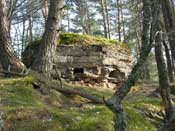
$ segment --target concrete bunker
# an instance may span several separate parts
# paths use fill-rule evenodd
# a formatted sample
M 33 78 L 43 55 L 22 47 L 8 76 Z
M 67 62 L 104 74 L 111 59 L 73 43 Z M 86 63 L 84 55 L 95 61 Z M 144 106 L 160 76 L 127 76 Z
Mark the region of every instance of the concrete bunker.
M 116 84 L 118 82 L 124 80 L 130 71 L 132 66 L 132 59 L 130 50 L 126 44 L 102 38 L 98 38 L 90 36 L 74 34 L 68 34 L 62 33 L 58 40 L 58 44 L 56 54 L 54 58 L 54 64 L 59 71 L 63 79 L 70 81 L 80 81 L 86 83 L 93 83 L 96 85 L 103 86 L 100 84 L 107 85 L 110 83 Z M 39 45 L 39 41 L 33 43 L 28 45 L 23 53 L 23 61 L 27 67 L 31 66 L 38 52 Z M 54 69 L 53 74 L 54 76 Z

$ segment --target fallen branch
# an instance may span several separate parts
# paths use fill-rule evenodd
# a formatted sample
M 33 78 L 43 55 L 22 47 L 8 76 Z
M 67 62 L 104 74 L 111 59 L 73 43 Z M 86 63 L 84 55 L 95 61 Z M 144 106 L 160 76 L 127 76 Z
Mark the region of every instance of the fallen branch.
M 105 104 L 103 98 L 101 98 L 97 96 L 93 95 L 89 93 L 83 92 L 85 91 L 80 91 L 76 89 L 64 88 L 58 86 L 54 86 L 52 85 L 48 87 L 51 89 L 53 89 L 59 92 L 70 94 L 78 95 L 92 101 L 93 103 L 100 104 Z M 34 89 L 35 88 L 37 87 L 41 89 L 41 86 L 40 88 L 41 85 L 35 85 L 35 83 L 32 83 Z
M 14 72 L 5 71 L 1 71 L 0 74 L 1 74 L 5 76 L 14 76 L 23 77 L 28 75 L 26 74 Z
M 56 86 L 58 87 L 52 86 L 51 87 L 51 88 L 56 90 L 57 91 L 64 93 L 72 94 L 77 95 L 78 95 L 92 101 L 93 103 L 100 104 L 104 104 L 103 98 L 101 98 L 97 96 L 93 95 L 89 93 L 83 92 L 85 91 L 81 91 L 74 89 L 67 88 L 63 88 Z
M 0 76 L 4 76 L 9 77 L 11 76 L 16 77 L 14 76 L 19 77 L 23 77 L 27 76 L 30 72 L 31 71 L 29 67 L 29 69 L 24 68 L 19 74 L 19 72 L 15 72 L 10 70 L 10 66 L 9 66 L 7 71 L 2 70 L 4 71 L 0 71 Z
M 32 84 L 34 89 L 35 88 L 41 88 L 42 86 L 46 86 L 50 88 L 60 92 L 65 93 L 71 94 L 78 95 L 92 101 L 93 103 L 100 104 L 105 104 L 104 98 L 96 96 L 86 92 L 77 90 L 78 89 L 73 89 L 65 87 L 63 89 L 62 84 L 62 83 L 61 79 L 57 70 L 56 71 L 59 83 L 61 84 L 59 86 L 58 83 L 54 82 L 53 80 L 49 79 L 42 75 L 33 71 L 30 71 L 30 74 L 36 79 L 37 83 L 41 83 L 40 84 L 36 84 L 34 81 Z M 0 74 L 4 74 L 6 76 L 18 76 L 23 77 L 28 75 L 28 73 L 26 74 L 14 72 L 5 71 L 1 71 Z
M 100 104 L 105 104 L 104 100 L 103 98 L 89 93 L 75 89 L 66 87 L 63 88 L 62 85 L 58 85 L 58 83 L 56 81 L 49 79 L 42 75 L 38 74 L 34 73 L 36 74 L 33 73 L 33 76 L 35 76 L 36 83 L 40 83 L 37 85 L 35 86 L 37 86 L 41 88 L 42 87 L 43 87 L 55 90 L 59 92 L 71 94 L 78 95 L 92 101 L 93 103 Z M 35 85 L 35 81 L 34 83 L 33 81 L 32 85 Z

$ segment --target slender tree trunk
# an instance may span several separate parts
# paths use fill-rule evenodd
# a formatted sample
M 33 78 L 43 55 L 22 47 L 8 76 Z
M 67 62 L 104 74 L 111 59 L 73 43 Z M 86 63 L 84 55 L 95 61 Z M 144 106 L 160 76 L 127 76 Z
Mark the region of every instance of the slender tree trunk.
M 87 0 L 85 3 L 86 5 L 85 9 L 86 7 L 86 14 L 87 20 L 86 21 L 86 25 L 88 32 L 88 34 L 92 34 L 91 28 L 90 15 L 88 4 Z
M 23 24 L 22 37 L 22 41 L 21 39 L 22 43 L 22 52 L 21 53 L 23 52 L 26 46 L 26 38 L 25 37 L 26 27 L 25 23 L 26 25 L 26 21 L 27 20 L 23 19 Z M 23 11 L 22 14 L 24 14 Z M 21 54 L 21 55 L 22 55 L 23 54 Z
M 33 25 L 32 18 L 33 17 L 29 16 L 29 43 L 32 43 L 33 39 Z
M 124 17 L 123 13 L 123 9 L 121 7 L 121 18 L 123 29 L 123 37 L 125 42 L 126 35 L 125 32 L 125 26 L 124 19 L 123 15 Z
M 82 27 L 83 34 L 89 34 L 89 32 L 87 24 L 87 20 L 85 18 L 87 14 L 86 10 L 87 12 L 87 7 L 84 8 L 84 7 L 81 0 L 75 0 L 78 12 L 79 12 L 80 18 L 80 23 Z
M 141 53 L 136 65 L 133 68 L 127 80 L 123 83 L 119 89 L 111 98 L 106 101 L 106 104 L 111 110 L 114 114 L 114 123 L 115 131 L 125 131 L 125 130 L 127 126 L 126 118 L 122 108 L 121 103 L 125 96 L 127 95 L 131 88 L 135 83 L 135 81 L 139 78 L 141 71 L 142 73 L 142 68 L 152 48 L 152 41 L 150 41 L 150 36 L 155 34 L 155 32 L 157 31 L 153 30 L 151 35 L 148 34 L 150 34 L 151 18 L 151 3 L 153 3 L 149 0 L 143 0 L 143 17 L 144 15 L 143 24 L 143 29 L 142 42 Z M 154 19 L 152 25 L 154 27 L 156 25 L 157 19 Z M 153 15 L 157 15 L 157 10 L 155 10 L 154 12 L 155 14 Z
M 107 0 L 104 0 L 105 9 L 107 22 L 107 31 L 108 37 L 106 38 L 110 38 L 111 37 L 110 32 L 110 22 L 109 18 L 108 5 Z
M 121 26 L 120 13 L 120 0 L 117 0 L 117 7 L 118 13 L 117 11 L 117 16 L 118 30 L 118 36 L 120 42 L 121 40 Z
M 137 58 L 139 58 L 141 49 L 141 42 L 142 44 L 141 35 L 140 37 L 141 33 L 142 32 L 139 32 L 138 28 L 137 30 L 137 25 L 135 28 L 135 32 L 137 41 L 136 44 L 136 48 Z
M 103 22 L 104 30 L 104 34 L 105 38 L 108 38 L 108 24 L 107 20 L 108 22 L 106 13 L 105 8 L 105 0 L 101 0 L 101 4 L 102 8 L 101 6 L 102 10 Z
M 69 8 L 67 11 L 67 30 L 69 33 L 70 29 L 70 19 Z
M 173 60 L 175 61 L 175 43 L 174 45 L 175 41 L 175 16 L 174 7 L 171 0 L 161 0 L 162 9 L 164 18 L 164 22 L 166 26 L 165 27 L 167 32 L 169 36 L 169 40 L 171 52 Z M 173 64 L 175 64 L 174 62 Z
M 55 56 L 56 49 L 57 43 L 57 39 L 59 35 L 60 31 L 60 25 L 62 17 L 62 12 L 63 8 L 64 0 L 50 0 L 49 14 L 48 17 L 46 24 L 45 31 L 42 38 L 39 49 L 39 53 L 37 57 L 32 66 L 32 69 L 37 71 L 41 73 L 43 73 L 47 75 L 50 75 L 52 69 L 53 63 L 53 59 Z
M 8 24 L 9 24 L 7 19 L 6 8 L 6 1 L 4 0 L 0 0 L 0 59 L 3 69 L 5 70 L 9 69 L 10 66 L 12 70 L 19 70 L 23 68 L 24 68 L 24 64 L 17 58 L 11 44 L 11 42 L 8 29 Z
M 161 36 L 159 33 L 156 37 L 156 44 L 155 49 L 157 65 L 158 69 L 159 79 L 160 88 L 160 92 L 162 99 L 165 110 L 166 115 L 165 122 L 158 130 L 159 131 L 174 131 L 175 129 L 175 111 L 173 103 L 171 98 L 171 94 L 168 79 L 168 73 L 166 69 L 166 65 L 164 59 L 162 51 L 162 45 Z
M 148 61 L 149 60 L 145 61 L 143 68 L 142 67 L 141 79 L 146 80 L 150 80 L 150 76 L 149 65 Z
M 42 6 L 43 5 L 42 11 L 43 17 L 45 21 L 45 25 L 47 20 L 48 14 L 48 0 L 43 0 Z
M 16 7 L 18 0 L 10 0 L 9 7 L 7 11 L 7 15 L 8 25 L 8 29 L 9 35 L 10 37 L 10 33 L 11 27 L 12 17 L 16 8 Z
M 167 68 L 165 63 L 163 54 L 162 49 L 163 43 L 162 34 L 160 31 L 155 37 L 155 52 L 157 65 L 159 77 L 160 93 L 162 98 L 163 104 L 165 110 L 166 116 L 164 125 L 159 128 L 158 131 L 171 131 L 175 130 L 175 112 L 174 107 L 171 96 L 171 91 L 170 91 L 168 75 Z M 157 30 L 161 31 L 160 21 L 159 19 L 159 22 L 157 22 Z M 158 15 L 156 16 L 160 19 L 160 15 Z M 167 29 L 167 24 L 169 23 L 165 23 L 166 27 Z M 162 3 L 162 0 L 161 1 Z
M 173 72 L 172 62 L 169 50 L 167 43 L 165 41 L 164 39 L 163 44 L 165 48 L 165 51 L 167 64 L 168 74 L 170 82 L 173 82 L 174 80 L 174 73 L 173 75 L 174 70 Z
M 155 53 L 157 65 L 158 72 L 159 78 L 160 93 L 162 97 L 163 104 L 165 109 L 166 117 L 166 121 L 168 121 L 171 117 L 171 116 L 174 112 L 173 103 L 171 97 L 170 89 L 169 84 L 168 74 L 167 69 L 164 58 L 162 50 L 163 41 L 162 38 L 162 34 L 161 32 L 157 34 L 155 38 Z
M 33 39 L 33 22 L 32 18 L 33 20 L 32 15 L 33 15 L 32 10 L 32 2 L 33 1 L 29 0 L 27 2 L 27 8 L 28 16 L 29 30 L 29 41 L 27 42 L 32 43 Z
M 172 66 L 174 73 L 174 78 L 175 76 L 175 60 L 172 59 Z

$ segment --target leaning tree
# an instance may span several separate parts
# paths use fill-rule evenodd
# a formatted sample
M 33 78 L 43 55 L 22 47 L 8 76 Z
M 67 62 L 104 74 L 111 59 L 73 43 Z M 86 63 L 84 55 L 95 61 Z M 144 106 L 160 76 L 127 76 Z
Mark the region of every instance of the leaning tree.
M 25 67 L 23 63 L 18 59 L 15 53 L 11 44 L 11 40 L 9 34 L 9 24 L 7 18 L 6 5 L 6 1 L 4 0 L 0 0 L 0 61 L 4 70 L 10 69 L 8 68 L 11 67 L 11 69 L 16 70 L 20 70 Z
M 50 0 L 50 3 L 49 12 L 45 27 L 45 31 L 42 38 L 39 49 L 39 52 L 36 59 L 35 60 L 32 66 L 32 69 L 39 72 L 47 75 L 48 76 L 49 76 L 53 67 L 53 61 L 54 55 L 56 51 L 57 41 L 58 36 L 59 36 L 61 24 L 62 15 L 62 11 L 64 7 L 64 0 Z

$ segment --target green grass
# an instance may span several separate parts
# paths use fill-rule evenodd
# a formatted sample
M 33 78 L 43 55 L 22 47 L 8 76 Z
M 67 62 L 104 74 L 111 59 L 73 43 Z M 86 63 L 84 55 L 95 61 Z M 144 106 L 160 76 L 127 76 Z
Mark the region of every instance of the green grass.
M 110 110 L 103 106 L 89 104 L 85 104 L 86 100 L 80 97 L 74 96 L 66 96 L 60 93 L 53 92 L 50 94 L 43 97 L 41 94 L 32 88 L 31 83 L 33 79 L 30 77 L 26 77 L 24 78 L 4 79 L 0 80 L 0 98 L 1 102 L 0 107 L 0 112 L 3 112 L 3 121 L 4 125 L 8 130 L 19 131 L 113 131 L 113 114 Z M 131 97 L 133 92 L 131 92 L 124 101 L 123 106 L 126 112 L 129 125 L 126 131 L 154 131 L 156 130 L 154 126 L 143 114 L 141 110 L 158 112 L 161 108 L 161 103 L 159 99 L 151 98 L 143 95 L 139 95 Z M 76 87 L 70 84 L 64 83 L 67 88 L 74 88 L 85 91 L 93 93 L 99 96 L 104 96 L 106 91 L 108 97 L 112 94 L 110 91 L 94 89 L 85 87 Z M 83 106 L 79 108 L 74 105 L 82 102 Z M 57 104 L 53 104 L 54 102 L 58 102 Z M 47 100 L 50 99 L 50 102 Z

